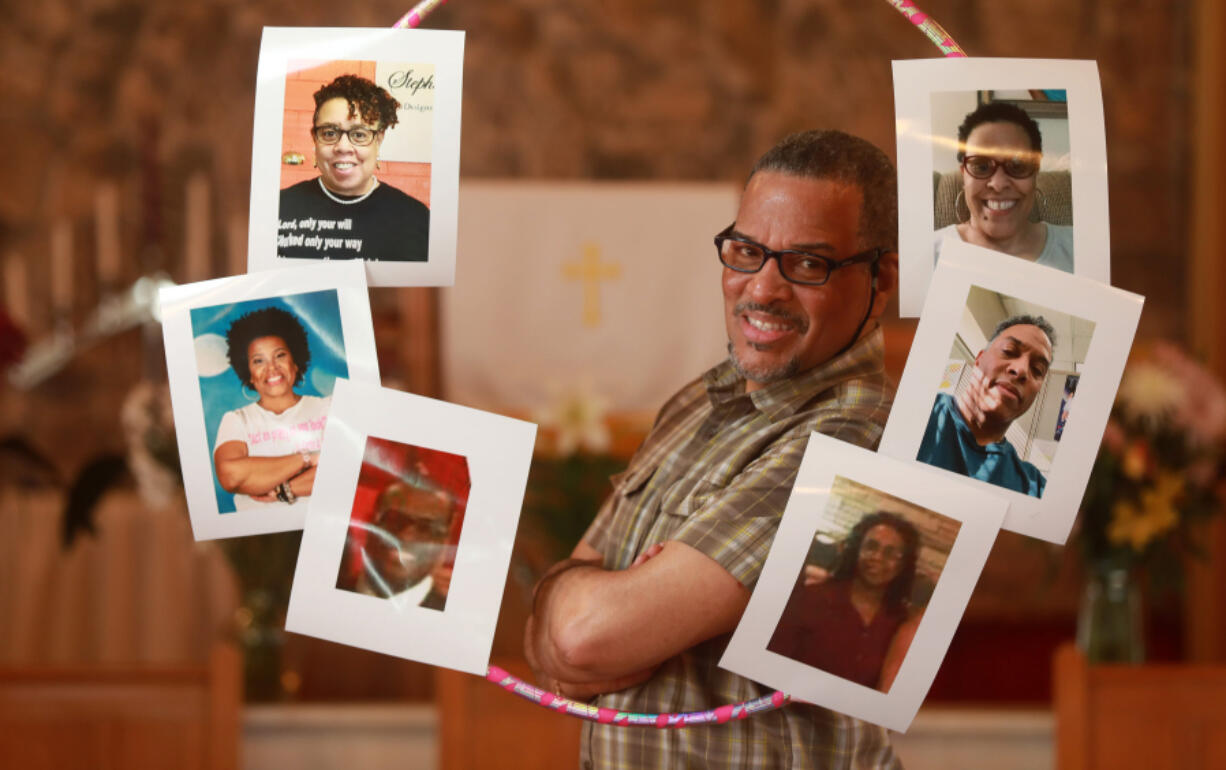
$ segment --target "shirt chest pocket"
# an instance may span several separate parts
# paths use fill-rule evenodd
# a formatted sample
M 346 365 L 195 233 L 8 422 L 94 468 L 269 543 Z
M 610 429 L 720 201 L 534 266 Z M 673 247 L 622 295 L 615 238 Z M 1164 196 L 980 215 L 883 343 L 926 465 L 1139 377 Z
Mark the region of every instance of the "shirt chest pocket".
M 613 490 L 613 494 L 619 498 L 619 504 L 634 504 L 657 469 L 657 464 L 645 464 L 636 468 L 633 464 L 625 470 L 609 477 Z
M 663 514 L 682 520 L 689 518 L 700 513 L 719 498 L 730 482 L 729 474 L 717 470 L 701 475 L 685 475 L 668 485 L 662 492 L 660 500 L 660 509 Z
M 672 531 L 685 519 L 699 511 L 726 486 L 726 480 L 713 472 L 706 475 L 682 473 L 678 476 L 672 476 L 657 464 L 637 468 L 633 467 L 610 478 L 618 507 L 624 511 L 637 511 L 634 519 L 639 526 L 646 526 L 658 536 Z

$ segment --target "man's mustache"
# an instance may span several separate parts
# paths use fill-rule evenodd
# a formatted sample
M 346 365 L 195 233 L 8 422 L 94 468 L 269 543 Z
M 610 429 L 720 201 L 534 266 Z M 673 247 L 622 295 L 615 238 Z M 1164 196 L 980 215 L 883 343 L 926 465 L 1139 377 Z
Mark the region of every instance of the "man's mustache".
M 734 306 L 733 315 L 740 315 L 747 312 L 758 312 L 776 317 L 795 325 L 800 333 L 805 333 L 810 326 L 807 318 L 794 314 L 775 306 L 749 301 L 745 301 Z

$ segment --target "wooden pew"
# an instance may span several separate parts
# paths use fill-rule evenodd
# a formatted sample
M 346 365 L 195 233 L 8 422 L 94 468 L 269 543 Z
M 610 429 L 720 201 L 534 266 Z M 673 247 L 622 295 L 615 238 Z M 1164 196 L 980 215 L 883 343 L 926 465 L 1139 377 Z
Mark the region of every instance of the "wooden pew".
M 1070 643 L 1057 650 L 1054 671 L 1054 701 L 1056 721 L 1056 767 L 1060 770 L 1217 770 L 1226 767 L 1226 665 L 1199 664 L 1093 665 Z
M 438 667 L 436 675 L 436 701 L 439 711 L 439 770 L 468 770 L 472 768 L 530 768 L 534 770 L 572 770 L 579 766 L 581 720 L 543 708 L 504 690 L 480 677 Z M 493 663 L 513 674 L 531 682 L 531 672 L 523 661 L 496 658 Z
M 205 665 L 112 665 L 32 666 L 0 668 L 0 765 L 25 770 L 114 770 L 164 768 L 178 770 L 238 770 L 241 697 L 241 655 L 232 645 L 217 644 Z

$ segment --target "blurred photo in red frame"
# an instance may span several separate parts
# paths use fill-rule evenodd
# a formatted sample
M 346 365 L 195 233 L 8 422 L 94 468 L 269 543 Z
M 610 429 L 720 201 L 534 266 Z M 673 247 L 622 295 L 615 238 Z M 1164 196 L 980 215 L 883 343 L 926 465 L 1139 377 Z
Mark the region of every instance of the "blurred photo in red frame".
M 399 604 L 444 610 L 471 484 L 467 460 L 463 456 L 373 437 L 367 438 L 337 580 L 336 588 L 380 598 L 395 598 Z

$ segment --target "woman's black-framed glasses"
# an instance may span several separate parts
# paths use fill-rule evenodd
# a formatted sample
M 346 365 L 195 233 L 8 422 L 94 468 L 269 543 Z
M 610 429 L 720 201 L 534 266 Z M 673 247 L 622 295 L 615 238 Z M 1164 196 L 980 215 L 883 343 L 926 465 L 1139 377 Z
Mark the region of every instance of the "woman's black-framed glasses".
M 987 155 L 966 155 L 962 162 L 962 168 L 971 176 L 977 179 L 988 179 L 994 175 L 998 167 L 1002 168 L 1009 177 L 1016 179 L 1025 179 L 1033 176 L 1039 171 L 1039 162 L 1035 159 L 1023 157 L 1015 157 L 1000 159 Z
M 346 130 L 334 125 L 315 126 L 311 129 L 313 137 L 322 144 L 329 145 L 338 143 L 342 136 L 347 136 L 351 144 L 355 146 L 367 146 L 373 141 L 378 131 L 364 126 L 354 127 Z
M 721 263 L 734 271 L 745 273 L 755 273 L 761 270 L 770 258 L 776 259 L 781 275 L 787 280 L 796 284 L 817 286 L 825 284 L 835 270 L 855 264 L 871 264 L 875 272 L 877 262 L 885 250 L 879 247 L 858 253 L 840 261 L 820 254 L 798 250 L 787 250 L 777 251 L 750 240 L 731 235 L 734 225 L 730 225 L 714 237 L 714 241 Z

